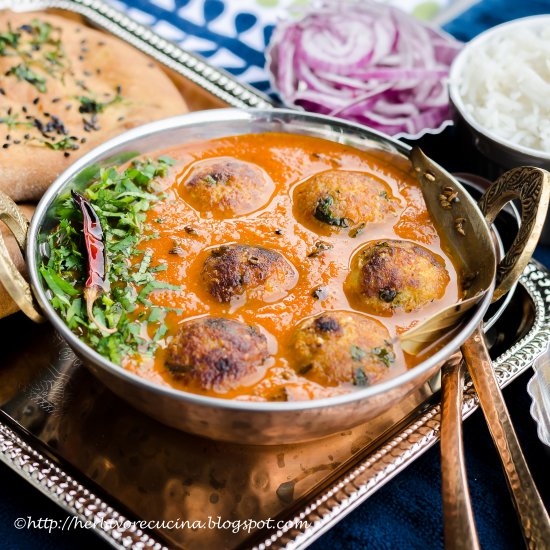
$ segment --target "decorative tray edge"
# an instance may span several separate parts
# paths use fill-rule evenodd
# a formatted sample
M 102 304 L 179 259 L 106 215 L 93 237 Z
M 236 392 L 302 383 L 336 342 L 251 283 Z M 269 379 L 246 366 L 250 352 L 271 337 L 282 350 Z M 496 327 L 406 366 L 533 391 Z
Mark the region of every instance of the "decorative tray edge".
M 116 548 L 140 547 L 156 550 L 165 550 L 165 546 L 140 529 L 135 524 L 77 481 L 64 470 L 23 440 L 16 432 L 0 420 L 0 460 L 72 516 L 66 517 L 60 528 L 64 530 L 77 526 L 73 516 L 77 517 L 83 522 L 92 522 L 94 531 L 109 544 Z

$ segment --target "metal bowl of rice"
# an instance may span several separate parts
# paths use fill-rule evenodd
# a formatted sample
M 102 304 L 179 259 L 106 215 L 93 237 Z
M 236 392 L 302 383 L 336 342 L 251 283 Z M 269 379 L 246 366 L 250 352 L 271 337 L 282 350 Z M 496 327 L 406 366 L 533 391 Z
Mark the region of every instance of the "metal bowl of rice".
M 469 43 L 454 60 L 449 76 L 449 93 L 458 126 L 466 127 L 473 138 L 474 145 L 483 155 L 503 169 L 529 164 L 550 170 L 550 14 L 519 19 L 497 26 L 481 34 Z

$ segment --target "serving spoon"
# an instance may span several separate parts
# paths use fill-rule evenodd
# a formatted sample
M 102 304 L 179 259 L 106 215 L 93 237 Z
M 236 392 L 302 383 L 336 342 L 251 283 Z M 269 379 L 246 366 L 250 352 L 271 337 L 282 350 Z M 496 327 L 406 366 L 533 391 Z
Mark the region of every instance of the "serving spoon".
M 550 541 L 550 519 L 530 473 L 523 455 L 493 369 L 482 329 L 479 325 L 462 346 L 463 361 L 455 357 L 447 362 L 442 369 L 441 441 L 442 491 L 445 523 L 444 532 L 446 548 L 478 549 L 479 545 L 468 489 L 462 442 L 462 401 L 465 366 L 467 365 L 492 437 L 500 456 L 508 484 L 520 521 L 526 545 L 530 548 L 541 548 Z M 466 300 L 433 316 L 401 336 L 401 346 L 408 352 L 416 355 L 430 348 L 450 326 L 460 322 L 470 308 L 496 283 L 492 302 L 505 295 L 517 281 L 528 263 L 538 241 L 547 212 L 550 193 L 550 174 L 543 169 L 524 167 L 511 170 L 503 175 L 478 202 L 489 226 L 493 223 L 499 211 L 511 200 L 519 199 L 522 205 L 520 230 L 509 251 L 496 269 L 494 255 L 489 259 L 487 267 L 479 273 L 474 291 L 466 289 Z M 438 229 L 442 226 L 448 231 L 449 216 L 441 213 L 441 205 L 448 174 L 434 165 L 418 148 L 411 152 L 411 160 L 418 175 L 427 206 Z M 460 258 L 465 244 L 456 248 L 456 240 L 451 239 L 450 245 Z M 475 242 L 464 233 L 467 247 L 479 250 Z M 461 210 L 466 214 L 471 205 L 467 200 Z

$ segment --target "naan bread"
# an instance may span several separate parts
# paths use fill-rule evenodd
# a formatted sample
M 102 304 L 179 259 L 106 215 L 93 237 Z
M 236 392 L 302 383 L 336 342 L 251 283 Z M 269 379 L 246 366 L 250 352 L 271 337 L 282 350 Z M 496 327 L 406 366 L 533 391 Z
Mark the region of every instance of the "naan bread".
M 155 120 L 187 112 L 186 103 L 168 76 L 147 57 L 118 39 L 61 17 L 37 13 L 18 14 L 5 10 L 0 12 L 0 189 L 17 201 L 39 199 L 55 178 L 76 159 L 97 145 L 130 128 Z

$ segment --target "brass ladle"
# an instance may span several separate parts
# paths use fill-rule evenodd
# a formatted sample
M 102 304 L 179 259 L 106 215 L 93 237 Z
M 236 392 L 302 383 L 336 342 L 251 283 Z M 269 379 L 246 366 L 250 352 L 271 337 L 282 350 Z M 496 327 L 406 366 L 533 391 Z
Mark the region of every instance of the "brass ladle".
M 527 265 L 538 241 L 547 212 L 550 193 L 550 174 L 543 169 L 526 167 L 513 169 L 501 176 L 481 198 L 479 204 L 489 226 L 493 223 L 499 211 L 511 200 L 518 199 L 521 203 L 521 227 L 509 251 L 497 267 L 495 253 L 487 253 L 486 237 L 476 243 L 476 227 L 464 227 L 468 219 L 477 219 L 475 215 L 468 216 L 472 201 L 460 201 L 460 208 L 441 208 L 449 178 L 447 173 L 436 166 L 416 148 L 411 154 L 411 160 L 418 175 L 428 209 L 440 234 L 450 236 L 448 244 L 463 265 L 479 266 L 462 302 L 438 313 L 400 337 L 402 348 L 413 354 L 422 353 L 452 326 L 456 324 L 478 300 L 496 284 L 493 296 L 493 302 L 505 295 L 517 281 Z M 461 349 L 464 360 L 454 357 L 442 369 L 441 441 L 442 483 L 445 543 L 447 548 L 478 549 L 479 545 L 468 489 L 462 442 L 462 398 L 465 365 L 469 371 L 491 434 L 500 456 L 508 484 L 520 521 L 526 545 L 530 548 L 541 548 L 550 541 L 550 519 L 527 466 L 493 370 L 482 327 L 480 325 L 466 341 Z M 453 232 L 449 226 L 458 215 L 463 221 L 460 225 L 461 231 Z M 472 277 L 472 272 L 461 275 L 468 277 Z M 463 237 L 463 241 L 457 238 L 456 233 Z M 478 256 L 478 263 L 471 255 Z

